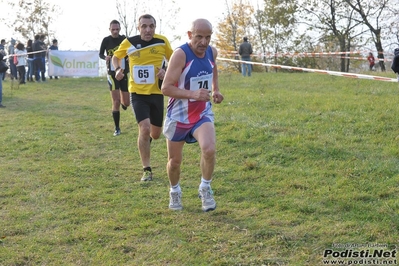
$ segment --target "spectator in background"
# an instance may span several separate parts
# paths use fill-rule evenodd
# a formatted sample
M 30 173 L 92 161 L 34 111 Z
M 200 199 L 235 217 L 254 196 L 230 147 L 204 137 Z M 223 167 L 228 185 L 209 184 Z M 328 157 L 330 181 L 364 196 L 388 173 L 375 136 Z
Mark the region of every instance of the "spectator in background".
M 40 35 L 35 35 L 34 37 L 34 41 L 32 47 L 33 53 L 34 51 L 33 58 L 34 71 L 35 79 L 38 82 L 40 82 L 40 77 L 41 63 L 41 59 L 39 51 L 41 50 L 40 39 Z
M 36 82 L 45 81 L 46 81 L 45 74 L 45 57 L 47 49 L 46 49 L 44 44 L 41 40 L 41 35 L 35 35 L 35 39 L 33 43 L 33 52 L 35 52 L 33 58 L 34 56 L 34 68 L 35 78 Z M 44 54 L 43 60 L 42 61 L 42 56 L 43 52 Z
M 367 59 L 369 63 L 369 71 L 372 71 L 374 67 L 375 63 L 375 59 L 372 53 L 373 52 L 370 52 L 367 58 Z
M 0 54 L 2 54 L 2 58 L 4 58 L 6 55 L 5 44 L 5 42 L 6 44 L 5 39 L 1 39 L 0 44 Z M 1 73 L 0 74 L 0 79 L 3 80 L 5 79 L 5 72 Z M 0 59 L 3 60 L 5 62 L 7 61 L 4 59 Z
M 41 77 L 43 82 L 47 81 L 46 80 L 45 74 L 46 70 L 46 64 L 47 50 L 48 52 L 47 46 L 44 41 L 45 41 L 45 35 L 43 34 L 41 35 L 40 36 L 40 43 L 42 47 L 43 52 L 41 54 Z
M 49 50 L 58 50 L 58 43 L 57 39 L 54 39 L 52 42 L 52 44 L 49 48 Z M 58 79 L 58 76 L 55 76 L 55 79 Z M 50 80 L 51 79 L 54 77 L 50 76 Z
M 4 51 L 5 53 L 6 50 L 6 46 L 5 48 L 6 42 L 6 40 L 2 39 L 1 38 L 0 47 L 0 51 Z M 3 55 L 5 56 L 4 52 Z
M 395 73 L 397 74 L 398 80 L 399 82 L 399 47 L 394 49 L 394 57 L 392 61 L 391 68 L 394 72 Z
M 246 37 L 243 38 L 243 43 L 240 44 L 239 51 L 238 51 L 242 61 L 251 61 L 250 55 L 253 53 L 252 46 L 248 41 L 248 38 Z M 251 76 L 252 68 L 252 64 L 242 63 L 242 73 L 244 77 L 248 74 L 248 77 Z
M 17 46 L 16 44 L 15 52 L 17 60 L 16 61 L 16 65 L 18 73 L 19 79 L 19 84 L 25 84 L 26 68 L 27 49 L 26 51 L 24 44 L 20 42 L 18 42 Z
M 0 46 L 0 50 L 5 50 L 5 39 L 1 39 Z
M 28 54 L 27 59 L 28 70 L 27 73 L 27 81 L 33 82 L 34 69 L 33 58 L 33 42 L 30 38 L 27 43 L 26 49 Z
M 0 108 L 3 108 L 7 106 L 2 105 L 2 81 L 4 80 L 0 79 Z M 0 60 L 3 60 L 4 58 L 4 54 L 0 52 Z M 0 73 L 0 75 L 3 74 L 5 73 Z
M 15 78 L 17 78 L 17 69 L 15 64 L 14 63 L 15 46 L 16 42 L 12 37 L 10 43 L 8 47 L 9 62 L 11 77 L 12 81 Z

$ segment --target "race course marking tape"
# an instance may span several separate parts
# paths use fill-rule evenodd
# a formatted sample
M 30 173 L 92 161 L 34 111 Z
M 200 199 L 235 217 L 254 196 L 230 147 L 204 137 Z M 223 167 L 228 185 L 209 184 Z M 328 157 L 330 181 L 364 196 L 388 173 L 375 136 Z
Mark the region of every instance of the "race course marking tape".
M 333 71 L 321 70 L 305 68 L 295 67 L 280 65 L 263 63 L 246 61 L 232 59 L 224 58 L 219 58 L 219 57 L 216 59 L 223 61 L 227 61 L 239 63 L 244 63 L 256 65 L 267 66 L 275 68 L 285 69 L 297 71 L 311 72 L 313 73 L 326 74 L 330 75 L 339 76 L 351 78 L 367 79 L 376 80 L 380 81 L 393 82 L 397 83 L 399 79 L 393 78 L 384 77 L 368 75 L 361 74 L 357 74 L 341 72 Z

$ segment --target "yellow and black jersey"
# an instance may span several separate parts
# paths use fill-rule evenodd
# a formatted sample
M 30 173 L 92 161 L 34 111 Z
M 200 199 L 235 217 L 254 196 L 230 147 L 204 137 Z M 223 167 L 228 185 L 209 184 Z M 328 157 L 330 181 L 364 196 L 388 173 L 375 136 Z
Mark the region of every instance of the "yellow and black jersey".
M 166 67 L 166 61 L 170 59 L 173 51 L 167 38 L 161 35 L 155 34 L 152 40 L 147 42 L 141 39 L 140 35 L 135 36 L 125 39 L 120 45 L 118 49 L 114 52 L 114 56 L 121 59 L 128 55 L 130 68 L 129 87 L 129 92 L 133 93 L 149 95 L 152 94 L 162 94 L 161 89 L 161 80 L 158 79 L 156 75 L 160 69 Z
M 100 58 L 105 60 L 106 59 L 105 52 L 107 56 L 113 56 L 115 50 L 116 51 L 117 50 L 121 42 L 126 38 L 124 35 L 120 35 L 116 38 L 113 38 L 112 35 L 108 35 L 110 36 L 105 37 L 102 42 L 100 47 L 99 56 Z M 115 74 L 114 68 L 110 60 L 106 63 L 107 69 L 107 73 L 114 76 Z M 125 74 L 127 74 L 129 70 L 130 69 L 126 69 L 127 62 L 127 56 L 122 62 L 122 68 L 125 69 Z

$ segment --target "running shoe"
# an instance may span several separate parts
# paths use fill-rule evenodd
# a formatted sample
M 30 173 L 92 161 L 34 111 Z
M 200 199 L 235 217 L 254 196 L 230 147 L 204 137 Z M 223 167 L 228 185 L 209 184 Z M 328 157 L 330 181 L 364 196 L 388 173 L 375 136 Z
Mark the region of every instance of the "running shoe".
M 199 189 L 199 193 L 198 195 L 202 202 L 202 210 L 205 212 L 211 211 L 216 209 L 216 203 L 213 197 L 213 192 L 211 188 L 212 187 L 205 187 Z
M 152 181 L 152 172 L 150 171 L 144 171 L 143 175 L 141 179 L 141 181 Z
M 119 136 L 121 134 L 121 130 L 118 128 L 116 129 L 115 130 L 113 135 L 115 136 Z
M 181 199 L 182 195 L 182 192 L 170 192 L 170 196 L 169 209 L 174 210 L 182 210 L 182 203 Z

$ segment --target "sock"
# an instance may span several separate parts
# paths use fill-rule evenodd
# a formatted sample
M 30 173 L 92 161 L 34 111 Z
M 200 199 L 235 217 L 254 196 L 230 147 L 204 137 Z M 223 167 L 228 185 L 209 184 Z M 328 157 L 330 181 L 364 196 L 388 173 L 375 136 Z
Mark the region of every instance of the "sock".
M 112 115 L 114 120 L 115 128 L 117 129 L 121 128 L 119 127 L 120 119 L 120 111 L 112 111 Z
M 144 166 L 143 171 L 147 171 L 152 172 L 152 171 L 151 167 L 145 167 Z
M 181 192 L 181 188 L 179 182 L 177 185 L 173 186 L 170 187 L 170 191 L 173 192 Z
M 201 183 L 199 187 L 201 188 L 210 187 L 211 181 L 213 180 L 205 180 L 202 176 L 201 179 Z
M 128 109 L 126 108 L 128 107 L 122 104 L 121 105 L 122 109 L 124 110 Z

